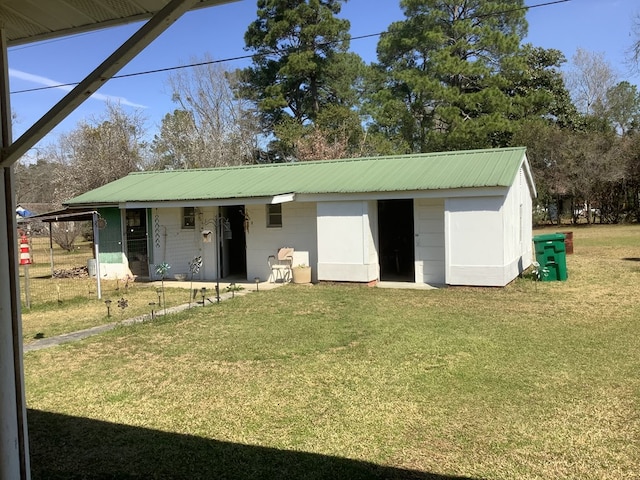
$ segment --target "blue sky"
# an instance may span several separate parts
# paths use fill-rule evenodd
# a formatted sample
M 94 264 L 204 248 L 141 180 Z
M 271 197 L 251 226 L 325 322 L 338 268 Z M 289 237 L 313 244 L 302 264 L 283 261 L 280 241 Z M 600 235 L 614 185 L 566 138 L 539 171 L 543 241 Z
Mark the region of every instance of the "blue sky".
M 572 0 L 562 3 L 532 8 L 528 11 L 529 36 L 524 40 L 540 47 L 560 49 L 569 60 L 578 47 L 593 52 L 602 52 L 621 78 L 638 84 L 638 76 L 631 74 L 625 63 L 625 54 L 633 42 L 632 29 L 633 18 L 640 12 L 640 2 L 636 0 Z M 217 60 L 245 55 L 243 36 L 249 23 L 255 19 L 256 0 L 241 1 L 188 13 L 120 72 L 124 74 L 187 64 L 193 58 L 208 54 Z M 9 52 L 11 92 L 49 85 L 78 82 L 127 39 L 140 25 L 135 24 L 13 48 Z M 40 143 L 53 143 L 59 133 L 71 130 L 82 119 L 98 116 L 104 111 L 106 99 L 119 103 L 126 109 L 138 109 L 146 119 L 148 129 L 154 133 L 163 116 L 174 109 L 166 86 L 167 72 L 121 79 L 112 79 Z M 352 37 L 384 32 L 390 23 L 403 18 L 398 0 L 349 0 L 344 6 L 341 16 L 350 19 Z M 61 87 L 41 91 L 11 94 L 12 109 L 18 117 L 14 126 L 14 137 L 18 136 L 67 93 Z M 358 53 L 368 62 L 375 61 L 376 37 L 352 41 L 352 50 Z M 229 69 L 248 65 L 248 59 L 228 62 Z M 525 0 L 529 7 L 553 0 Z

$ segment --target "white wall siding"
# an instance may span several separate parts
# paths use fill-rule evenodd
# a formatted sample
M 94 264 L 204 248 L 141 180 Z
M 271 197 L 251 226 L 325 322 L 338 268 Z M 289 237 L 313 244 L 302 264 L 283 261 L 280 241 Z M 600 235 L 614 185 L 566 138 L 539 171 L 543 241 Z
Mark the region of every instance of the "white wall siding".
M 414 203 L 415 245 L 415 278 L 417 283 L 440 284 L 445 284 L 445 240 L 444 199 L 416 199 Z
M 155 271 L 156 266 L 166 261 L 171 267 L 167 275 L 171 278 L 176 274 L 189 274 L 189 264 L 196 256 L 203 256 L 203 265 L 199 273 L 193 277 L 198 280 L 213 280 L 217 274 L 217 265 L 215 251 L 215 236 L 210 243 L 203 243 L 202 230 L 207 229 L 216 232 L 213 222 L 218 210 L 214 208 L 203 208 L 197 209 L 196 218 L 196 224 L 194 229 L 182 229 L 182 208 L 165 208 L 163 209 L 153 209 L 153 221 L 149 228 L 152 238 L 151 247 L 153 251 L 154 264 L 149 266 L 151 278 L 157 278 Z
M 504 262 L 503 205 L 504 197 L 473 197 L 471 198 L 451 198 L 446 200 L 445 205 L 446 283 L 452 285 L 471 285 L 504 286 Z
M 523 168 L 521 168 L 505 199 L 504 210 L 504 244 L 505 284 L 510 282 L 531 265 L 532 255 L 532 202 L 529 188 Z
M 380 280 L 379 240 L 378 217 L 378 201 L 369 201 L 367 204 L 367 213 L 368 227 L 365 223 L 363 232 L 368 241 L 368 244 L 365 248 L 365 253 L 368 253 L 368 260 L 365 261 L 368 266 L 368 271 L 367 276 L 372 280 Z
M 433 284 L 504 286 L 530 265 L 532 260 L 532 192 L 525 169 L 521 168 L 512 186 L 508 188 L 467 189 L 459 192 L 407 192 L 405 199 L 414 194 L 414 227 L 415 282 Z M 246 205 L 245 211 L 247 218 L 246 243 L 247 279 L 268 280 L 271 274 L 267 259 L 282 247 L 294 247 L 296 263 L 308 262 L 312 269 L 312 280 L 369 283 L 380 279 L 378 224 L 378 195 L 372 192 L 368 197 L 332 196 L 330 201 L 316 201 L 319 197 L 302 198 L 282 203 L 282 228 L 267 228 L 267 206 L 263 204 Z M 214 235 L 210 243 L 204 242 L 202 230 L 216 231 L 214 220 L 219 212 L 218 206 L 196 208 L 196 224 L 194 229 L 182 229 L 182 208 L 152 208 L 152 222 L 148 227 L 154 263 L 149 266 L 150 276 L 156 279 L 155 266 L 165 261 L 171 265 L 170 275 L 189 272 L 189 262 L 199 254 L 203 258 L 202 270 L 194 279 L 212 281 L 217 278 L 216 240 Z
M 249 219 L 249 229 L 246 234 L 247 250 L 247 276 L 250 281 L 257 277 L 264 281 L 270 278 L 270 270 L 268 264 L 268 255 L 275 255 L 280 247 L 293 247 L 296 251 L 308 252 L 309 263 L 312 268 L 312 280 L 317 280 L 317 265 L 316 203 L 301 202 L 282 203 L 282 220 L 283 224 L 281 228 L 267 228 L 266 205 L 247 205 L 246 209 Z
M 126 257 L 123 252 L 122 256 L 122 260 L 116 264 L 113 260 L 108 263 L 104 263 L 100 262 L 100 271 L 99 273 L 102 279 L 112 280 L 119 279 L 124 279 L 128 277 L 132 277 L 133 275 L 128 265 L 128 261 Z
M 379 266 L 376 245 L 376 238 L 374 234 L 376 221 L 376 201 L 346 201 L 344 202 L 321 202 L 317 204 L 318 262 L 318 280 L 331 281 L 360 282 L 370 282 L 379 279 Z
M 523 269 L 527 268 L 532 264 L 533 256 L 533 248 L 532 244 L 533 232 L 533 201 L 524 169 L 522 167 L 519 174 L 520 182 L 520 199 L 522 207 L 521 210 L 521 252 Z
M 195 240 L 199 247 L 199 253 L 202 257 L 202 266 L 198 277 L 202 280 L 213 280 L 217 278 L 218 272 L 217 266 L 218 262 L 216 248 L 216 227 L 215 220 L 219 213 L 218 207 L 203 207 L 197 209 L 196 217 Z M 210 241 L 205 243 L 203 235 L 203 231 L 211 231 Z M 178 209 L 181 222 L 181 209 Z

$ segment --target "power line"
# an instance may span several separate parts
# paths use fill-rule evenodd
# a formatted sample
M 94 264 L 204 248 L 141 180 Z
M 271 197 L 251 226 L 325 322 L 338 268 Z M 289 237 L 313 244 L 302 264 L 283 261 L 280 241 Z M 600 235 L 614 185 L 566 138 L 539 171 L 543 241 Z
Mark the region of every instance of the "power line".
M 502 14 L 504 14 L 524 10 L 529 10 L 535 8 L 550 6 L 558 4 L 570 2 L 572 0 L 554 0 L 549 2 L 528 6 L 524 6 L 498 12 L 476 15 L 475 18 L 480 18 Z
M 166 72 L 209 65 L 248 59 L 253 57 L 257 54 L 249 54 L 240 56 L 230 57 L 223 59 L 206 61 L 156 69 L 148 70 L 126 74 L 114 75 L 109 79 L 120 79 Z M 525 6 L 503 11 L 477 15 L 474 18 L 479 18 L 504 14 L 524 10 L 529 10 L 535 8 L 544 7 L 569 2 L 573 0 L 554 0 L 548 2 L 529 6 Z M 46 90 L 71 87 L 75 87 L 80 82 L 74 82 L 70 83 L 63 83 L 13 91 L 9 93 L 16 94 L 27 93 Z M 377 33 L 367 34 L 350 37 L 350 41 L 382 36 L 388 32 L 379 32 Z M 270 55 L 286 52 L 277 50 L 263 55 Z M 322 45 L 326 45 L 333 42 L 328 42 Z

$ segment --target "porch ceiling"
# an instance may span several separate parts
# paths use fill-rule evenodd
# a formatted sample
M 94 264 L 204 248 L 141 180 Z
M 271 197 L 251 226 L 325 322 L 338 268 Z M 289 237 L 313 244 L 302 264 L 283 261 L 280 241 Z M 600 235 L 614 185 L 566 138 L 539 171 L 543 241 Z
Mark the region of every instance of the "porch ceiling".
M 42 40 L 121 24 L 134 22 L 148 19 L 168 4 L 170 0 L 105 0 L 99 1 L 73 0 L 0 0 L 0 22 L 5 31 L 7 42 L 10 46 Z M 199 0 L 193 8 L 205 7 L 227 3 L 235 0 Z

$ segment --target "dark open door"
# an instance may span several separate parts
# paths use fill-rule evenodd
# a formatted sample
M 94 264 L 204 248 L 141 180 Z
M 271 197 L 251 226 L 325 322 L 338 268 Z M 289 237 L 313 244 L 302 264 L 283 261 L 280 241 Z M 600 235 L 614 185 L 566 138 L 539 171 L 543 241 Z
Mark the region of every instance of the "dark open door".
M 415 282 L 415 275 L 414 222 L 413 199 L 405 200 L 382 200 L 378 202 L 379 249 L 380 265 L 380 281 L 398 281 Z
M 224 218 L 228 220 L 230 231 L 223 235 L 223 243 L 222 250 L 223 254 L 222 271 L 222 277 L 225 278 L 232 276 L 236 276 L 245 279 L 247 274 L 246 259 L 245 211 L 245 209 L 243 205 L 221 207 L 221 213 Z

